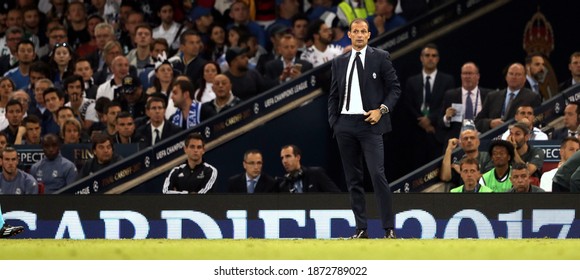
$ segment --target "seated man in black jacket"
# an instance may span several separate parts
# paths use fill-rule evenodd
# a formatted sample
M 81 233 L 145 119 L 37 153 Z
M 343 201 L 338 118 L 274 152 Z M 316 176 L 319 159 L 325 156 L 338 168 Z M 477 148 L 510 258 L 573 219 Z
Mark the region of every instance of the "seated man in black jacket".
M 101 133 L 95 133 L 92 137 L 91 142 L 93 143 L 92 150 L 94 157 L 91 159 L 85 162 L 81 170 L 78 174 L 77 181 L 99 171 L 123 159 L 121 155 L 114 153 L 113 141 L 108 135 Z
M 280 192 L 300 193 L 317 192 L 341 192 L 335 184 L 328 176 L 322 167 L 308 167 L 302 166 L 300 162 L 301 158 L 301 151 L 296 145 L 287 145 L 281 148 L 281 155 L 282 163 L 287 173 L 283 177 L 279 179 L 279 186 Z
M 262 172 L 263 160 L 262 154 L 259 150 L 253 149 L 254 150 L 249 150 L 244 153 L 243 165 L 245 172 L 232 176 L 228 181 L 228 192 L 233 193 L 249 193 L 272 192 L 277 191 L 277 185 L 275 180 L 269 175 Z

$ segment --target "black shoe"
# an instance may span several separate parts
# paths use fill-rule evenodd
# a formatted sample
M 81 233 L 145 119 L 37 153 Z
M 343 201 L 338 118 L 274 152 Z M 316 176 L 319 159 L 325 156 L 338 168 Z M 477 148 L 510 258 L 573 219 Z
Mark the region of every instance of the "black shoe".
M 356 229 L 355 233 L 354 235 L 349 238 L 351 239 L 368 239 L 368 233 L 366 229 Z
M 0 238 L 7 238 L 20 233 L 24 231 L 24 227 L 20 226 L 12 226 L 5 224 L 0 230 Z
M 393 228 L 390 228 L 386 229 L 384 238 L 389 239 L 395 239 L 397 238 L 395 232 Z

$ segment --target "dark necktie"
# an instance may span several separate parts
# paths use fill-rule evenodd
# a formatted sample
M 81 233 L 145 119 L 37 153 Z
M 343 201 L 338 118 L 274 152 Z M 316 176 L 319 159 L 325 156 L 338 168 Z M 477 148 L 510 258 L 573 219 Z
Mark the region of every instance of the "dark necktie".
M 474 114 L 473 105 L 471 97 L 472 92 L 471 94 L 470 90 L 467 94 L 465 108 L 465 119 L 473 120 Z
M 248 183 L 247 189 L 248 193 L 254 193 L 256 182 L 256 180 L 252 179 L 253 180 L 249 180 Z
M 507 116 L 508 111 L 514 98 L 514 94 L 513 92 L 509 92 L 508 94 L 509 98 L 508 101 L 503 109 L 503 116 Z
M 428 106 L 430 104 L 431 94 L 431 89 L 430 76 L 426 76 L 425 89 L 425 95 L 424 102 L 425 106 Z
M 360 58 L 360 52 L 356 52 L 356 56 L 351 67 L 351 70 L 349 74 L 348 84 L 349 86 L 347 90 L 346 103 L 346 111 L 348 111 L 350 106 L 350 100 L 352 84 L 352 80 L 355 67 L 356 65 L 359 84 L 359 89 L 361 85 L 362 87 L 362 82 L 363 69 L 362 62 Z
M 160 134 L 158 129 L 156 129 L 154 130 L 155 134 L 155 140 L 153 144 L 157 144 L 161 139 L 160 138 Z

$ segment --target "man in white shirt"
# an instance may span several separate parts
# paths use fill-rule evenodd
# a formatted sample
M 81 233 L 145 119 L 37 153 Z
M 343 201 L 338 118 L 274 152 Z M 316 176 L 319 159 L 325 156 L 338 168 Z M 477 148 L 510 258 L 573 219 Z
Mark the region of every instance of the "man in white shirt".
M 301 54 L 301 59 L 308 61 L 315 67 L 323 64 L 333 59 L 343 53 L 343 48 L 339 46 L 331 45 L 333 38 L 331 28 L 321 20 L 314 20 L 308 27 L 308 38 L 313 40 L 314 44 Z
M 174 12 L 171 2 L 166 2 L 161 4 L 160 10 L 157 14 L 161 20 L 161 24 L 157 27 L 153 29 L 153 38 L 164 38 L 167 42 L 171 50 L 175 51 L 179 49 L 179 34 L 185 29 L 178 23 L 173 20 L 173 16 Z
M 562 142 L 560 148 L 560 162 L 558 163 L 558 167 L 551 170 L 543 173 L 540 180 L 540 187 L 547 192 L 552 192 L 552 187 L 553 183 L 552 179 L 558 170 L 570 157 L 580 149 L 580 140 L 576 137 L 566 137 Z
M 534 121 L 535 117 L 533 107 L 526 105 L 517 108 L 516 114 L 514 118 L 516 122 L 524 121 L 524 122 L 528 123 L 530 132 L 530 139 L 528 140 L 533 140 L 537 141 L 542 140 L 548 140 L 548 136 L 543 132 L 539 129 L 533 126 Z M 502 140 L 507 140 L 510 133 L 509 128 L 502 136 Z

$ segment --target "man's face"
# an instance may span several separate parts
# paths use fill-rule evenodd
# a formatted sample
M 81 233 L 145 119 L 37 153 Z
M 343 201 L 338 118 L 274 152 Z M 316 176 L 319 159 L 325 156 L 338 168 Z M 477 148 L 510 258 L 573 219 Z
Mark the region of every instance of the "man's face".
M 475 65 L 471 63 L 464 65 L 461 70 L 461 75 L 462 87 L 467 90 L 470 91 L 474 89 L 478 84 L 480 77 L 479 71 Z
M 229 96 L 231 89 L 231 84 L 228 77 L 220 74 L 215 76 L 212 88 L 214 92 L 218 98 L 224 98 L 228 96 Z
M 119 8 L 119 13 L 123 22 L 127 21 L 128 18 L 130 13 L 133 11 L 132 7 L 129 5 L 124 5 Z
M 526 135 L 523 130 L 517 127 L 514 127 L 510 128 L 510 136 L 516 143 L 517 150 L 518 149 L 522 148 L 525 145 L 529 138 L 529 135 Z
M 572 76 L 576 78 L 576 79 L 580 78 L 580 56 L 573 56 L 568 66 Z
M 12 53 L 13 54 L 17 54 L 17 47 L 18 43 L 22 40 L 22 33 L 8 33 L 10 34 L 6 34 L 6 44 Z
M 7 140 L 5 136 L 0 136 L 0 149 L 2 149 L 2 150 L 6 148 L 7 144 Z
M 64 105 L 64 99 L 59 99 L 59 98 L 57 94 L 58 93 L 52 92 L 44 96 L 44 100 L 46 108 L 52 113 L 54 114 L 56 113 L 58 109 Z
M 95 29 L 95 33 L 96 43 L 99 50 L 102 50 L 106 44 L 107 43 L 112 40 L 113 40 L 113 35 L 108 28 L 98 28 L 100 29 Z
M 197 19 L 195 22 L 198 27 L 202 27 L 206 28 L 210 26 L 213 22 L 213 15 L 209 14 L 205 15 L 204 15 Z
M 244 72 L 248 71 L 248 67 L 249 59 L 246 53 L 241 55 L 239 55 L 235 58 L 234 59 L 231 64 L 230 67 L 233 68 L 235 67 L 238 71 L 243 72 Z
M 8 13 L 6 20 L 6 27 L 9 28 L 14 26 L 21 27 L 22 27 L 23 23 L 23 17 L 22 13 L 18 10 L 10 10 Z
M 47 77 L 44 76 L 44 74 L 38 72 L 32 71 L 30 71 L 29 74 L 30 84 L 33 85 L 39 80 Z
M 576 113 L 577 107 L 579 105 L 573 104 L 569 104 L 565 107 L 564 116 L 564 124 L 569 130 L 573 130 L 574 131 L 577 129 L 578 125 L 578 114 Z
M 298 170 L 300 167 L 300 156 L 294 155 L 293 149 L 292 147 L 288 147 L 281 150 L 281 157 L 282 163 L 286 172 L 292 172 Z
M 562 149 L 560 149 L 560 156 L 563 162 L 567 161 L 572 155 L 580 149 L 580 144 L 576 142 L 572 141 L 567 141 Z
M 205 149 L 202 141 L 198 139 L 191 139 L 188 143 L 184 148 L 186 154 L 189 160 L 193 161 L 195 163 L 200 163 L 205 152 Z
M 22 108 L 23 114 L 28 111 L 30 99 L 29 95 L 25 92 L 21 91 L 17 91 L 19 92 L 14 93 L 13 98 L 14 99 L 18 101 L 22 104 L 23 110 Z
M 166 52 L 167 54 L 167 50 L 165 46 L 166 45 L 164 45 L 160 43 L 155 43 L 152 52 L 151 50 L 151 55 L 156 61 L 160 53 Z
M 23 118 L 23 113 L 20 105 L 11 105 L 6 108 L 6 112 L 5 114 L 10 126 L 15 127 L 20 126 L 21 123 Z
M 116 124 L 116 118 L 119 112 L 120 114 L 121 110 L 122 112 L 121 107 L 117 106 L 112 106 L 110 107 L 109 107 L 106 114 L 107 120 L 108 125 L 113 126 L 117 125 Z
M 158 15 L 163 23 L 169 24 L 173 22 L 173 9 L 171 5 L 164 5 L 158 13 Z
M 59 149 L 59 145 L 57 141 L 56 137 L 47 137 L 43 143 L 42 145 L 44 154 L 45 154 L 46 158 L 50 160 L 54 160 L 58 155 L 60 151 Z
M 171 82 L 173 79 L 173 68 L 169 65 L 167 64 L 163 64 L 156 70 L 155 74 L 157 78 L 159 81 L 164 82 L 171 83 Z
M 366 46 L 371 35 L 369 31 L 368 25 L 364 22 L 356 22 L 351 25 L 350 31 L 348 33 L 348 37 L 351 39 L 352 45 L 355 50 L 360 50 Z
M 461 165 L 461 177 L 464 182 L 466 188 L 471 190 L 475 188 L 481 176 L 481 174 L 478 168 L 477 164 L 470 164 L 466 163 Z
M 509 88 L 509 89 L 513 90 L 517 90 L 522 88 L 525 84 L 526 79 L 525 76 L 525 71 L 523 66 L 519 64 L 514 64 L 509 67 L 506 77 L 506 81 Z
M 182 89 L 177 85 L 178 86 L 174 86 L 172 91 L 171 98 L 173 100 L 175 108 L 179 108 L 182 106 L 186 104 L 185 101 L 185 95 Z
M 520 107 L 519 107 L 515 117 L 516 122 L 517 121 L 523 121 L 521 120 L 526 119 L 528 120 L 530 124 L 530 128 L 531 128 L 535 118 L 534 111 L 532 107 L 524 106 Z
M 16 151 L 12 151 L 8 152 L 4 151 L 3 153 L 2 160 L 2 165 L 3 173 L 7 174 L 10 176 L 12 176 L 16 175 L 18 162 L 18 156 Z
M 439 55 L 438 50 L 431 48 L 424 48 L 421 53 L 420 59 L 422 63 L 424 69 L 428 71 L 433 71 L 437 69 L 437 66 L 440 58 Z
M 67 124 L 65 124 L 64 131 L 64 137 L 63 141 L 65 144 L 74 143 L 78 143 L 79 139 L 79 130 L 77 126 L 71 123 Z
M 95 149 L 93 151 L 96 158 L 99 163 L 104 164 L 108 163 L 112 160 L 113 152 L 113 148 L 111 142 L 108 140 L 104 142 L 96 145 Z
M 67 42 L 68 39 L 67 36 L 66 32 L 63 30 L 54 30 L 50 33 L 49 38 L 49 46 L 51 47 L 58 43 L 62 43 Z
M 30 44 L 20 44 L 17 51 L 17 56 L 20 64 L 28 64 L 32 63 L 32 62 L 36 56 L 33 46 Z
M 93 71 L 88 61 L 81 61 L 76 63 L 75 68 L 74 74 L 78 75 L 82 77 L 83 77 L 83 81 L 89 81 L 93 74 Z
M 82 22 L 86 20 L 86 15 L 84 7 L 84 5 L 80 3 L 72 5 L 69 5 L 67 19 L 72 22 Z
M 36 123 L 29 122 L 25 125 L 26 129 L 26 139 L 28 143 L 35 144 L 40 143 L 41 129 L 40 124 Z
M 137 46 L 149 48 L 152 38 L 151 30 L 150 32 L 149 29 L 145 28 L 138 28 L 136 31 L 135 42 Z
M 72 110 L 67 109 L 63 109 L 58 112 L 58 116 L 57 117 L 59 126 L 63 126 L 65 121 L 68 119 L 73 118 L 74 118 L 74 114 L 73 114 Z
M 510 155 L 506 148 L 507 147 L 497 145 L 493 147 L 491 156 L 494 167 L 498 168 L 504 167 L 508 165 L 510 160 Z
M 529 189 L 530 182 L 529 177 L 528 170 L 526 169 L 513 169 L 510 178 L 512 185 L 515 188 L 516 192 L 527 192 Z
M 155 101 L 150 103 L 150 108 L 147 109 L 147 114 L 151 120 L 152 123 L 160 124 L 164 121 L 165 109 L 163 102 L 159 101 Z
M 308 22 L 307 20 L 296 20 L 294 24 L 292 30 L 292 32 L 297 39 L 305 40 L 303 39 L 306 37 Z
M 280 42 L 279 48 L 280 52 L 280 53 L 284 59 L 289 60 L 293 59 L 296 55 L 297 51 L 297 47 L 296 40 L 293 38 L 283 38 Z
M 125 27 L 131 36 L 132 38 L 135 34 L 135 30 L 136 26 L 142 23 L 143 23 L 143 16 L 140 14 L 136 13 L 134 14 L 130 14 L 125 24 Z
M 318 35 L 318 40 L 322 43 L 327 45 L 331 43 L 333 38 L 332 29 L 325 24 L 322 24 L 319 30 Z M 352 39 L 349 35 L 349 37 L 352 41 Z M 349 33 L 350 35 L 350 30 Z
M 529 64 L 528 69 L 530 76 L 537 80 L 541 80 L 542 77 L 545 71 L 545 62 L 542 56 L 533 56 L 532 59 L 531 63 Z
M 115 58 L 119 56 L 123 56 L 121 48 L 118 46 L 113 46 L 105 56 L 105 63 L 112 66 L 112 63 Z
M 129 63 L 127 58 L 123 56 L 117 56 L 113 62 L 113 64 L 112 71 L 115 76 L 115 77 L 119 77 L 121 78 L 127 76 L 129 72 Z
M 229 16 L 232 18 L 235 23 L 244 23 L 249 20 L 249 12 L 248 8 L 245 4 L 240 2 L 237 2 L 232 5 Z
M 116 127 L 118 131 L 119 135 L 123 136 L 124 137 L 131 137 L 133 134 L 135 130 L 135 126 L 134 121 L 132 117 L 128 117 L 124 118 L 118 118 L 117 120 Z
M 49 83 L 45 82 L 38 82 L 36 83 L 35 84 L 34 90 L 35 96 L 35 101 L 40 104 L 44 106 L 46 106 L 45 101 L 43 95 L 44 90 L 45 90 L 50 87 Z
M 476 132 L 472 130 L 466 130 L 461 133 L 460 138 L 460 142 L 461 146 L 465 153 L 473 152 L 478 150 L 480 143 L 480 141 L 478 137 Z
M 95 29 L 96 25 L 97 25 L 102 22 L 99 18 L 96 17 L 92 17 L 94 18 L 89 19 L 87 23 L 87 29 L 92 38 L 93 37 L 95 36 Z
M 39 14 L 37 10 L 29 10 L 24 13 L 24 26 L 31 29 L 35 29 L 39 24 Z
M 183 45 L 179 46 L 185 55 L 193 57 L 197 56 L 203 46 L 203 44 L 200 37 L 196 35 L 190 35 L 185 37 L 185 41 Z
M 263 164 L 262 155 L 259 153 L 250 153 L 243 162 L 243 166 L 246 172 L 251 178 L 255 178 L 261 174 L 261 172 Z

